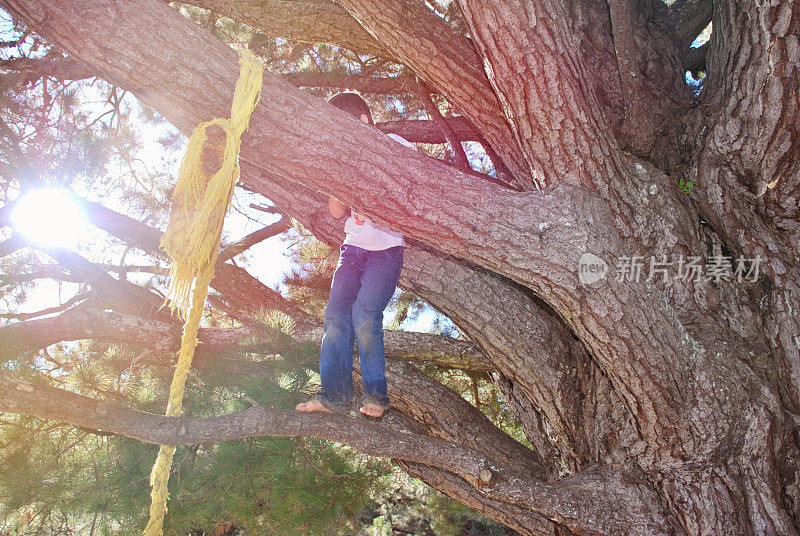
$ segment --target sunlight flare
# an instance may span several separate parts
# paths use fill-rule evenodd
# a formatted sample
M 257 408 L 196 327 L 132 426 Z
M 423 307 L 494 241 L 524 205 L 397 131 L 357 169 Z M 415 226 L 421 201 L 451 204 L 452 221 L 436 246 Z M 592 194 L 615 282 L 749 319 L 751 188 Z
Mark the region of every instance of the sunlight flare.
M 78 236 L 85 222 L 85 217 L 79 205 L 70 194 L 62 190 L 50 189 L 43 189 L 28 192 L 24 194 L 16 201 L 12 216 L 12 224 L 15 230 L 36 245 L 48 247 L 75 247 L 78 242 Z

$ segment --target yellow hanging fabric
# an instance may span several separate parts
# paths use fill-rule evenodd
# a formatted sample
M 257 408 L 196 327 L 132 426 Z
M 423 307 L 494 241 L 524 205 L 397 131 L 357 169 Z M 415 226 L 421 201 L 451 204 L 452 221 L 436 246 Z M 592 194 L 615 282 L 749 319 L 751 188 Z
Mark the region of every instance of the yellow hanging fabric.
M 186 320 L 176 367 L 170 387 L 166 416 L 179 416 L 182 411 L 182 403 L 186 382 L 197 342 L 197 335 L 210 282 L 213 277 L 224 217 L 228 210 L 235 185 L 239 177 L 238 159 L 241 136 L 248 126 L 250 116 L 259 99 L 262 83 L 262 65 L 251 52 L 243 49 L 240 53 L 240 75 L 235 88 L 230 119 L 218 118 L 199 125 L 189 139 L 187 149 L 180 167 L 178 179 L 173 196 L 173 206 L 168 227 L 162 239 L 162 246 L 172 260 L 170 272 L 170 288 L 166 299 L 173 311 L 177 309 Z M 168 495 L 167 486 L 175 446 L 162 445 L 151 473 L 151 496 L 150 517 L 143 536 L 161 536 Z M 206 130 L 213 125 L 221 127 L 227 136 L 221 168 L 210 179 L 203 171 L 201 165 L 201 152 L 207 139 Z

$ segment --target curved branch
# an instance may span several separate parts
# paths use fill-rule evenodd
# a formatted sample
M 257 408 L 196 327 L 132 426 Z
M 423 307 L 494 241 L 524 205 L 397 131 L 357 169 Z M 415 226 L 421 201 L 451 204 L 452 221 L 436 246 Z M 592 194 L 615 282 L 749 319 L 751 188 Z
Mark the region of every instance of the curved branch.
M 55 317 L 15 323 L 0 327 L 0 363 L 13 358 L 22 353 L 41 349 L 61 341 L 92 339 L 121 343 L 128 343 L 167 352 L 175 352 L 180 346 L 181 325 L 177 322 L 171 323 L 118 313 L 82 308 L 77 308 Z M 432 362 L 444 367 L 478 371 L 489 371 L 493 369 L 480 350 L 471 343 L 439 335 L 398 331 L 384 331 L 387 357 Z M 231 328 L 201 328 L 199 334 L 198 359 L 208 359 L 215 354 L 232 351 L 253 339 L 264 340 L 266 333 L 247 327 Z M 321 328 L 295 334 L 296 339 L 319 344 L 322 336 Z M 279 352 L 280 348 L 273 348 L 273 353 Z
M 411 416 L 416 423 L 428 434 L 484 452 L 527 478 L 541 478 L 546 474 L 535 454 L 498 429 L 478 410 L 452 391 L 407 363 L 390 359 L 387 363 L 387 380 L 393 407 L 402 413 Z M 9 352 L 17 352 L 65 339 L 93 337 L 97 339 L 138 344 L 162 351 L 172 351 L 177 347 L 180 334 L 179 327 L 110 313 L 89 310 L 69 313 L 53 319 L 16 324 L 0 329 L 0 347 Z M 228 378 L 238 378 L 269 374 L 276 367 L 272 361 L 256 362 L 214 358 L 213 353 L 234 347 L 251 334 L 244 328 L 231 329 L 203 329 L 199 335 L 201 343 L 195 364 L 199 371 L 209 369 Z M 414 341 L 421 336 L 426 339 L 461 343 L 457 346 L 469 345 L 464 342 L 425 334 L 396 333 Z M 387 337 L 387 355 L 398 355 L 408 358 L 420 358 L 425 356 L 402 355 L 410 351 L 407 346 L 399 353 L 394 341 Z M 531 511 L 521 517 L 532 522 L 531 527 L 550 527 L 551 523 Z M 510 507 L 484 498 L 483 502 L 493 504 L 496 509 L 491 512 L 496 516 Z M 472 489 L 472 495 L 480 496 L 473 486 L 459 479 L 466 486 Z M 538 530 L 534 534 L 552 534 L 552 529 L 545 532 Z M 444 353 L 446 345 L 439 350 Z
M 535 453 L 502 432 L 480 411 L 451 390 L 408 363 L 391 359 L 387 363 L 387 379 L 393 407 L 410 416 L 430 434 L 489 454 L 507 466 L 531 477 L 542 478 L 546 473 Z M 90 339 L 138 345 L 164 352 L 176 352 L 180 341 L 180 325 L 172 324 L 101 311 L 77 309 L 53 318 L 14 324 L 0 328 L 0 362 L 24 352 L 40 348 L 64 340 Z M 270 334 L 255 333 L 245 328 L 215 329 L 202 328 L 198 336 L 200 343 L 196 364 L 199 370 L 213 369 L 217 374 L 223 369 L 225 378 L 237 378 L 267 374 L 277 364 L 272 361 L 256 362 L 221 359 L 216 355 L 239 347 L 246 340 Z M 432 362 L 445 366 L 451 357 L 440 360 L 431 357 L 430 351 L 435 344 L 435 353 L 444 356 L 465 351 L 479 352 L 472 344 L 436 335 L 405 332 L 387 332 L 386 356 Z M 282 351 L 276 340 L 269 352 L 278 353 Z
M 504 502 L 487 497 L 467 481 L 456 474 L 430 466 L 397 460 L 393 460 L 400 468 L 410 475 L 419 479 L 450 497 L 503 524 L 525 536 L 565 536 L 565 532 L 552 522 L 545 518 L 521 506 Z
M 455 442 L 485 453 L 510 468 L 531 478 L 543 479 L 548 473 L 537 453 L 529 449 L 509 436 L 492 423 L 482 412 L 466 401 L 457 393 L 425 374 L 409 363 L 392 360 L 387 363 L 387 379 L 389 383 L 392 406 L 409 416 L 430 434 L 445 440 Z
M 263 436 L 309 436 L 341 442 L 367 454 L 427 465 L 451 472 L 465 479 L 490 498 L 527 507 L 575 530 L 585 532 L 626 532 L 633 535 L 661 535 L 672 534 L 654 494 L 647 487 L 616 470 L 608 469 L 581 473 L 554 483 L 533 481 L 509 469 L 493 458 L 471 448 L 440 439 L 407 432 L 402 425 L 394 426 L 389 418 L 378 424 L 339 415 L 288 411 L 257 406 L 225 416 L 205 418 L 165 417 L 90 398 L 60 389 L 18 380 L 3 373 L 0 377 L 0 411 L 26 414 L 65 422 L 77 426 L 121 435 L 152 444 L 188 445 Z
M 307 436 L 333 440 L 347 444 L 367 454 L 415 461 L 455 472 L 476 483 L 496 479 L 500 465 L 481 453 L 460 445 L 435 438 L 407 433 L 369 422 L 333 414 L 308 413 L 255 406 L 239 412 L 219 417 L 202 418 L 166 417 L 91 398 L 60 389 L 15 379 L 3 373 L 0 377 L 0 411 L 26 414 L 66 422 L 73 425 L 129 437 L 149 444 L 187 445 L 263 436 Z
M 228 303 L 250 315 L 254 314 L 263 308 L 273 309 L 286 313 L 294 319 L 298 329 L 311 329 L 317 325 L 317 320 L 296 305 L 283 298 L 278 292 L 262 283 L 242 268 L 219 260 L 215 266 L 215 274 L 211 284 Z M 94 225 L 156 257 L 167 258 L 160 245 L 162 232 L 125 215 L 113 211 L 99 204 L 76 198 L 82 205 L 89 221 Z M 278 228 L 270 227 L 273 232 L 280 228 L 280 223 Z

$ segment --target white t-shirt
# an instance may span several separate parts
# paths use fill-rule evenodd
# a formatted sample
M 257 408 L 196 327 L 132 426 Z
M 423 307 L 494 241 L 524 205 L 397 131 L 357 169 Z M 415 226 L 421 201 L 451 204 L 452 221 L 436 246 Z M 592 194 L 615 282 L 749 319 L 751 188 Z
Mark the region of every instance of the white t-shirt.
M 351 245 L 372 251 L 377 251 L 386 249 L 397 246 L 405 246 L 403 235 L 376 224 L 364 216 L 352 210 L 351 214 L 345 223 L 345 229 L 346 237 L 343 244 Z M 415 146 L 400 136 L 395 134 L 388 134 L 387 136 L 400 143 L 415 150 Z

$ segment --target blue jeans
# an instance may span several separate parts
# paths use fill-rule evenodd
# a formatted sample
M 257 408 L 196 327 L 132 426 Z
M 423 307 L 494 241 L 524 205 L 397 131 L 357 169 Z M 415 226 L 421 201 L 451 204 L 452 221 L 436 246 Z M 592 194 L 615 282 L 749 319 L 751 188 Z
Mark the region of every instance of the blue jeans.
M 333 278 L 329 300 L 324 317 L 324 334 L 321 347 L 320 360 L 321 388 L 316 397 L 326 408 L 339 412 L 347 411 L 353 396 L 353 344 L 357 342 L 364 393 L 363 403 L 373 403 L 385 408 L 389 406 L 385 373 L 385 357 L 383 337 L 383 312 L 392 296 L 399 279 L 403 258 L 403 247 L 399 246 L 377 251 L 371 251 L 350 245 L 341 245 L 339 262 Z

